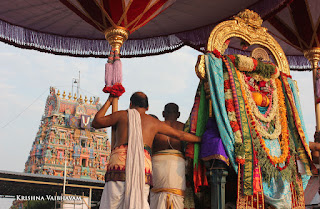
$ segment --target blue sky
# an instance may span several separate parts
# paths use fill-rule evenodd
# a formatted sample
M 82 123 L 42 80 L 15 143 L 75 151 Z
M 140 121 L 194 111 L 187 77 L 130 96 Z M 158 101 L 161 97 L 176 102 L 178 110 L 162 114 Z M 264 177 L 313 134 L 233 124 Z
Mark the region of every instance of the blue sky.
M 22 172 L 40 123 L 41 117 L 44 112 L 45 102 L 49 92 L 49 87 L 53 86 L 60 90 L 61 94 L 65 90 L 67 94 L 71 91 L 72 78 L 78 77 L 78 72 L 81 71 L 81 86 L 80 95 L 85 96 L 99 96 L 101 102 L 105 102 L 108 96 L 101 91 L 104 85 L 104 66 L 107 60 L 94 58 L 78 58 L 53 55 L 32 50 L 20 49 L 0 42 L 0 111 L 1 115 L 0 128 L 0 170 L 5 170 Z M 129 98 L 134 91 L 144 91 L 149 97 L 150 108 L 148 112 L 156 115 L 163 121 L 161 113 L 165 104 L 169 102 L 176 102 L 180 107 L 181 116 L 180 121 L 186 122 L 193 104 L 194 97 L 199 80 L 194 72 L 194 68 L 197 58 L 200 53 L 188 47 L 184 47 L 176 52 L 161 55 L 141 58 L 123 59 L 123 83 L 127 92 L 119 99 L 119 109 L 127 109 L 129 105 Z M 312 76 L 312 72 L 292 72 L 293 79 L 297 80 L 300 92 L 301 102 L 309 138 L 312 142 L 315 129 L 315 123 Z
M 80 93 L 82 97 L 87 96 L 99 96 L 101 102 L 105 102 L 108 96 L 101 91 L 104 85 L 104 66 L 107 60 L 94 58 L 78 58 L 53 55 L 32 50 L 19 49 L 0 42 L 0 87 L 2 90 L 0 96 L 0 107 L 2 118 L 0 122 L 0 137 L 1 141 L 0 156 L 0 170 L 23 171 L 31 146 L 38 129 L 42 114 L 44 113 L 45 102 L 49 92 L 49 87 L 53 86 L 60 90 L 61 94 L 65 90 L 67 94 L 71 91 L 72 78 L 78 77 L 78 72 L 81 71 L 81 80 Z M 163 106 L 169 102 L 175 102 L 180 106 L 181 116 L 180 121 L 185 122 L 191 110 L 197 86 L 199 81 L 194 72 L 194 67 L 197 58 L 198 52 L 190 48 L 185 48 L 181 50 L 170 54 L 151 57 L 127 59 L 123 59 L 123 84 L 126 89 L 126 93 L 119 99 L 119 109 L 127 109 L 129 106 L 129 98 L 134 91 L 143 91 L 148 95 L 150 106 L 148 113 L 156 114 L 162 121 L 162 114 Z

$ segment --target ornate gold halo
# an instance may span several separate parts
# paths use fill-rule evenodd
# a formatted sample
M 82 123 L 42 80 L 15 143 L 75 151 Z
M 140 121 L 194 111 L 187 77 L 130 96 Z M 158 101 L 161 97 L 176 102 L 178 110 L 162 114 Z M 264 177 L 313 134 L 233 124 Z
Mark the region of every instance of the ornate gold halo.
M 251 45 L 255 44 L 260 45 L 266 48 L 271 52 L 275 59 L 277 65 L 280 70 L 281 71 L 289 75 L 290 71 L 288 63 L 285 54 L 277 41 L 268 33 L 266 28 L 262 27 L 261 28 L 262 20 L 258 14 L 247 9 L 234 17 L 234 20 L 225 21 L 217 25 L 212 31 L 208 40 L 207 47 L 207 51 L 212 51 L 215 49 L 222 53 L 223 51 L 223 45 L 225 41 L 233 37 L 237 37 L 242 39 L 247 42 Z

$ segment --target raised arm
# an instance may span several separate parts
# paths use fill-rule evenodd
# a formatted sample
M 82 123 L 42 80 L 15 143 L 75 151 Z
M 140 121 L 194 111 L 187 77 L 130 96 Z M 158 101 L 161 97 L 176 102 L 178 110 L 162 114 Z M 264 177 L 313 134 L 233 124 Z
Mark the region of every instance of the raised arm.
M 102 107 L 96 114 L 92 122 L 92 127 L 96 128 L 96 129 L 108 127 L 116 124 L 117 120 L 117 112 L 113 114 L 105 116 L 105 115 L 111 104 L 113 99 L 114 98 L 109 96 L 108 100 L 105 103 Z
M 159 121 L 158 129 L 158 133 L 166 135 L 170 137 L 176 138 L 177 139 L 181 141 L 194 142 L 200 142 L 201 140 L 201 138 L 189 133 L 184 132 L 180 130 L 175 129 L 163 122 L 161 122 Z

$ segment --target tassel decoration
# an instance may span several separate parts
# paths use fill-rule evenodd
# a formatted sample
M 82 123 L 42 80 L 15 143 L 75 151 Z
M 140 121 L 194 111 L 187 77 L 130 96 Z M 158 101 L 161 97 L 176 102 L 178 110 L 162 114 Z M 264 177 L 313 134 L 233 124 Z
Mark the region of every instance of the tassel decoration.
M 113 80 L 114 84 L 122 83 L 122 64 L 120 60 L 119 52 L 117 51 L 115 51 L 114 61 L 113 66 L 114 70 L 113 71 Z
M 120 56 L 118 51 L 115 51 L 114 61 L 113 66 L 113 86 L 111 91 L 111 95 L 118 97 L 120 97 L 125 91 L 124 87 L 122 85 L 122 63 L 120 59 Z
M 105 87 L 103 88 L 103 92 L 108 93 L 110 93 L 113 83 L 113 68 L 114 56 L 114 52 L 112 49 L 108 57 L 108 61 L 105 66 Z
M 105 68 L 105 87 L 103 88 L 103 92 L 108 93 L 110 93 L 112 96 L 119 97 L 126 91 L 122 85 L 122 64 L 120 60 L 120 56 L 118 51 L 117 51 L 113 49 L 112 50 L 108 58 L 108 63 L 106 63 Z

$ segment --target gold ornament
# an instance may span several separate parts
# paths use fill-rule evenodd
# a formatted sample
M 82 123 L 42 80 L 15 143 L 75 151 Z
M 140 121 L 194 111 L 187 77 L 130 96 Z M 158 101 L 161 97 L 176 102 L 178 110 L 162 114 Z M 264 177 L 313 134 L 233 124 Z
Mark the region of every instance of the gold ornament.
M 196 75 L 200 78 L 198 79 L 205 80 L 206 80 L 206 76 L 205 61 L 205 56 L 203 55 L 199 55 L 198 58 L 195 68 Z
M 253 51 L 251 53 L 251 57 L 255 58 L 256 60 L 269 61 L 270 61 L 270 59 L 267 51 L 264 49 L 260 47 L 253 49 Z
M 308 59 L 311 64 L 313 69 L 317 68 L 318 67 L 318 63 L 320 59 L 320 47 L 314 47 L 314 48 L 304 51 L 304 56 Z
M 207 51 L 214 51 L 214 49 L 218 50 L 221 54 L 223 51 L 224 43 L 229 39 L 233 37 L 238 37 L 245 41 L 251 45 L 255 44 L 260 45 L 264 47 L 270 51 L 274 57 L 276 64 L 281 71 L 288 75 L 290 74 L 289 66 L 285 54 L 282 49 L 278 42 L 267 32 L 267 28 L 261 27 L 261 19 L 258 18 L 259 15 L 252 11 L 246 9 L 245 11 L 241 12 L 236 16 L 235 15 L 234 20 L 225 21 L 219 24 L 214 28 L 209 37 L 207 47 Z
M 66 94 L 64 90 L 62 97 L 63 95 L 63 99 L 65 99 Z
M 129 32 L 127 29 L 117 26 L 119 27 L 114 28 L 114 27 L 108 29 L 104 32 L 106 40 L 107 40 L 112 47 L 114 49 L 120 53 L 120 49 L 123 43 L 128 39 Z

